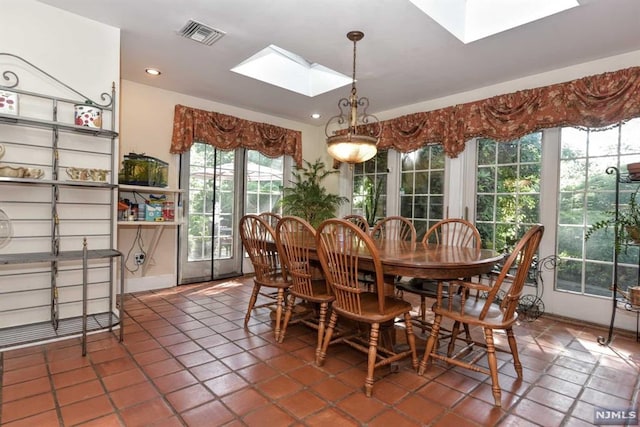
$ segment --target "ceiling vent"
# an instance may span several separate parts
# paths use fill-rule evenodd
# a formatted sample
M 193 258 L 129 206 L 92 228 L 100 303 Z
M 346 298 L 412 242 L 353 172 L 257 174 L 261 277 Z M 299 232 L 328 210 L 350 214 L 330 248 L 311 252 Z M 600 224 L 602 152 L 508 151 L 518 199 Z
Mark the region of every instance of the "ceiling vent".
M 211 27 L 193 20 L 189 20 L 185 25 L 178 33 L 181 36 L 209 46 L 210 46 L 225 35 L 226 33 L 220 30 L 215 29 Z

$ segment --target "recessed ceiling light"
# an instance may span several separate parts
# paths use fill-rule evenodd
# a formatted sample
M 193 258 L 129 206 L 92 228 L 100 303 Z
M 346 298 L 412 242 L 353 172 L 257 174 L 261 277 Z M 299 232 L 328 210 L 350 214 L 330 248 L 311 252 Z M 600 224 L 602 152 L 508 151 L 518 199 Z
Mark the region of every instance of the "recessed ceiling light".
M 161 71 L 157 69 L 153 68 L 146 68 L 145 71 L 148 74 L 154 76 L 159 76 L 161 73 Z
M 409 0 L 416 6 L 464 43 L 469 43 L 528 23 L 580 5 L 576 0 L 431 0 Z
M 301 94 L 311 97 L 333 90 L 351 83 L 351 78 L 319 64 L 310 62 L 298 55 L 274 45 L 270 45 L 246 60 L 231 69 L 231 71 Z
M 311 113 L 311 118 L 316 119 L 318 119 L 322 116 L 318 113 L 313 113 L 312 115 Z

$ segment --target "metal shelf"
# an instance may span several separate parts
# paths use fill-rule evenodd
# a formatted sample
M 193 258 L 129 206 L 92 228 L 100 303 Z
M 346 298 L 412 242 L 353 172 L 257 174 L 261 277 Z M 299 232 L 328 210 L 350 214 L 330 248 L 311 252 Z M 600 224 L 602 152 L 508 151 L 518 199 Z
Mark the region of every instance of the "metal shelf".
M 119 184 L 118 186 L 121 192 L 130 192 L 153 193 L 162 193 L 166 194 L 181 193 L 185 190 L 178 189 L 174 189 L 166 187 L 158 187 L 146 186 L 123 184 Z
M 118 133 L 114 131 L 80 126 L 53 121 L 4 114 L 0 114 L 0 124 L 5 124 L 18 125 L 30 127 L 49 129 L 56 129 L 63 132 L 78 133 L 97 137 L 108 138 L 114 138 L 118 136 Z
M 118 226 L 137 226 L 154 227 L 175 226 L 182 225 L 182 223 L 177 221 L 118 221 Z
M 83 259 L 83 250 L 77 251 L 65 251 L 55 254 L 47 252 L 35 253 L 4 254 L 0 254 L 0 263 L 5 265 L 10 264 L 36 263 L 41 262 L 64 261 L 80 260 Z M 102 250 L 87 250 L 87 259 L 101 259 L 122 256 L 121 252 L 114 249 L 106 249 Z
M 40 185 L 52 186 L 77 187 L 102 188 L 108 188 L 112 189 L 118 186 L 107 182 L 89 181 L 55 180 L 49 180 L 26 178 L 0 177 L 0 183 L 13 183 L 17 184 Z
M 50 277 L 50 323 L 55 335 L 62 319 L 59 318 L 59 289 L 69 281 L 59 274 L 60 262 L 66 262 L 73 266 L 78 275 L 76 266 L 82 266 L 82 297 L 77 296 L 62 303 L 82 303 L 82 324 L 83 356 L 86 351 L 87 314 L 89 260 L 108 259 L 108 277 L 100 278 L 100 285 L 108 288 L 108 308 L 96 307 L 97 311 L 104 311 L 109 320 L 105 327 L 112 331 L 115 312 L 119 310 L 118 323 L 124 314 L 124 258 L 122 253 L 116 249 L 115 232 L 115 190 L 117 186 L 115 177 L 117 144 L 115 97 L 115 82 L 111 86 L 111 91 L 100 95 L 101 103 L 89 98 L 23 58 L 9 53 L 0 53 L 3 63 L 5 58 L 19 70 L 26 70 L 46 77 L 53 88 L 65 87 L 73 95 L 73 99 L 28 91 L 20 87 L 20 80 L 17 73 L 9 69 L 0 69 L 0 75 L 5 77 L 0 83 L 0 89 L 14 92 L 20 96 L 20 115 L 0 114 L 1 129 L 12 127 L 22 127 L 20 142 L 2 141 L 19 149 L 48 150 L 51 156 L 47 166 L 51 172 L 51 179 L 0 177 L 0 184 L 6 192 L 21 193 L 22 189 L 14 186 L 25 186 L 24 194 L 11 201 L 15 219 L 29 217 L 29 196 L 37 197 L 40 204 L 46 203 L 50 205 L 50 221 L 48 216 L 40 222 L 50 222 L 50 232 L 46 235 L 50 240 L 50 251 L 42 252 L 43 246 L 29 246 L 30 231 L 24 231 L 13 239 L 23 239 L 19 253 L 3 253 L 11 250 L 10 246 L 1 248 L 0 265 L 18 265 L 18 267 L 4 270 L 9 275 L 16 276 L 13 296 L 19 295 L 21 281 L 30 280 L 27 274 L 15 273 L 30 270 L 20 264 L 49 263 Z M 82 250 L 59 250 L 67 237 L 81 235 L 82 231 L 61 230 L 61 223 L 69 229 L 82 222 L 69 225 L 75 214 L 70 212 L 83 210 L 88 206 L 85 197 L 61 188 L 86 189 L 89 200 L 94 196 L 101 202 L 90 203 L 88 209 L 99 205 L 102 213 L 109 216 L 100 217 L 100 225 L 109 226 L 109 233 L 94 233 L 92 228 L 85 228 L 85 235 L 97 237 L 100 249 L 89 250 L 85 236 Z M 96 164 L 104 164 L 111 174 L 110 181 L 79 181 L 58 179 L 65 153 L 78 162 L 92 161 L 92 156 L 100 156 Z M 86 127 L 58 121 L 60 111 L 72 111 L 76 104 L 91 104 L 102 110 L 103 118 L 106 111 L 109 115 L 108 129 Z M 25 330 L 41 321 L 47 313 L 40 310 L 36 316 L 21 318 L 19 313 L 7 324 L 24 323 L 7 329 Z M 50 145 L 42 145 L 31 139 L 39 133 L 28 129 L 44 129 L 51 133 Z M 116 259 L 120 257 L 120 290 L 116 290 Z M 49 118 L 45 119 L 33 117 L 41 115 L 41 104 L 48 103 Z M 51 187 L 49 197 L 35 187 Z M 20 157 L 20 164 L 29 165 L 29 155 Z M 80 143 L 86 143 L 87 149 L 77 149 Z M 10 302 L 5 302 L 5 313 L 10 310 Z M 119 340 L 123 340 L 123 329 L 121 324 Z M 27 309 L 43 308 L 32 305 Z M 25 342 L 29 341 L 29 337 L 24 335 Z M 67 314 L 70 319 L 75 313 Z M 27 304 L 32 300 L 23 299 Z M 57 209 L 64 204 L 65 208 Z

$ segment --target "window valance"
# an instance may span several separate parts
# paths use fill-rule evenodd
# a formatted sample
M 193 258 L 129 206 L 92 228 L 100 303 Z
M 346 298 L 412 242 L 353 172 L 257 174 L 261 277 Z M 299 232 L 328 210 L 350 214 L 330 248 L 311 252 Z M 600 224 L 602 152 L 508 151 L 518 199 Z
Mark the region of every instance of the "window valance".
M 176 154 L 188 151 L 194 142 L 202 142 L 224 150 L 230 150 L 240 147 L 258 151 L 269 157 L 277 157 L 283 155 L 290 155 L 298 166 L 302 166 L 301 132 L 280 127 L 269 124 L 250 121 L 227 115 L 188 107 L 176 104 L 174 112 L 173 134 L 170 152 Z
M 512 140 L 538 130 L 551 127 L 568 126 L 600 127 L 640 116 L 640 66 L 591 76 L 567 82 L 498 96 L 482 100 L 431 111 L 411 114 L 382 122 L 383 129 L 378 148 L 383 150 L 391 148 L 402 152 L 413 151 L 428 143 L 441 143 L 448 157 L 456 157 L 465 149 L 465 141 L 474 137 L 488 137 L 500 141 Z

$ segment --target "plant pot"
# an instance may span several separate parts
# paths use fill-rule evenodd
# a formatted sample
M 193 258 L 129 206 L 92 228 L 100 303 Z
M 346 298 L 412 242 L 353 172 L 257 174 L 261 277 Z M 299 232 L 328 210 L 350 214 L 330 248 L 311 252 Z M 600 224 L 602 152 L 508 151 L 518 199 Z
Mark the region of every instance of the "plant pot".
M 79 126 L 101 129 L 102 127 L 102 109 L 98 107 L 92 105 L 86 104 L 76 104 L 74 107 L 75 124 Z
M 632 305 L 636 306 L 640 306 L 640 286 L 635 286 L 633 287 L 629 287 L 626 292 L 620 290 L 620 292 Z
M 627 234 L 630 240 L 637 244 L 640 244 L 640 227 L 635 226 L 627 226 L 626 229 Z

